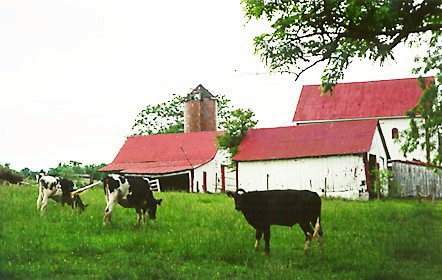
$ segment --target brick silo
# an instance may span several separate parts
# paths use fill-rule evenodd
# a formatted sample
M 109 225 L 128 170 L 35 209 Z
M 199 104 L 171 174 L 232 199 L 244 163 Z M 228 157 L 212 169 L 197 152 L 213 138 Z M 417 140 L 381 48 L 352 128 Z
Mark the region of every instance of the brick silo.
M 193 91 L 186 96 L 184 103 L 184 132 L 217 131 L 216 115 L 216 100 L 214 96 L 206 89 L 202 85 L 198 85 Z

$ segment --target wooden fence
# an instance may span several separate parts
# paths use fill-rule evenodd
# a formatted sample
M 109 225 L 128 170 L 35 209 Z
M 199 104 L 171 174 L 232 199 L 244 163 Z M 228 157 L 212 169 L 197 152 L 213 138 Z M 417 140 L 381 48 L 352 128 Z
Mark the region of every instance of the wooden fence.
M 427 197 L 442 198 L 442 167 L 438 166 L 430 166 L 425 164 L 405 161 L 393 161 L 392 164 L 393 178 L 394 182 L 399 188 L 398 192 L 401 197 Z M 433 170 L 438 169 L 437 173 Z

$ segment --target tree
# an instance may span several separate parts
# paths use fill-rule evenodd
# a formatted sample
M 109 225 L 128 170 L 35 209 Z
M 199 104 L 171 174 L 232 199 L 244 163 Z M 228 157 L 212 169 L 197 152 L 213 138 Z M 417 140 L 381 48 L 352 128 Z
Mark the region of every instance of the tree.
M 184 133 L 184 97 L 174 94 L 173 95 L 172 99 L 156 105 L 149 105 L 138 114 L 132 127 L 133 134 L 136 135 L 159 134 L 176 133 Z M 230 116 L 232 109 L 230 105 L 230 100 L 225 96 L 223 94 L 215 96 L 217 103 L 218 128 L 223 129 L 223 124 Z
M 242 0 L 246 17 L 259 19 L 264 18 L 271 23 L 272 33 L 265 33 L 255 37 L 255 52 L 259 54 L 272 71 L 294 73 L 297 79 L 304 72 L 321 62 L 325 62 L 326 66 L 324 70 L 321 85 L 323 93 L 330 91 L 343 76 L 343 72 L 354 58 L 365 58 L 382 63 L 388 59 L 394 59 L 392 51 L 398 44 L 407 42 L 411 45 L 427 40 L 425 32 L 438 33 L 442 28 L 442 0 L 405 1 L 387 0 L 369 0 L 365 1 L 333 0 L 312 1 L 302 0 Z
M 34 179 L 35 177 L 39 172 L 30 170 L 29 168 L 25 167 L 26 168 L 21 169 L 19 173 L 25 178 Z
M 100 180 L 104 178 L 106 174 L 102 172 L 98 172 L 98 168 L 99 169 L 106 166 L 108 164 L 101 163 L 103 164 L 95 164 L 85 165 L 84 168 L 84 174 L 88 174 L 90 177 L 90 182 L 92 182 L 94 180 Z
M 216 143 L 218 148 L 226 150 L 230 155 L 232 159 L 237 152 L 241 141 L 249 128 L 255 127 L 258 122 L 252 119 L 256 115 L 249 109 L 246 110 L 242 109 L 237 109 L 232 112 L 230 119 L 225 122 L 225 130 L 223 134 L 216 136 Z
M 423 93 L 417 105 L 405 113 L 410 119 L 410 128 L 403 132 L 400 139 L 402 143 L 401 148 L 405 156 L 419 147 L 426 152 L 426 162 L 438 165 L 442 164 L 442 71 L 442 37 L 438 34 L 434 34 L 429 42 L 429 52 L 423 57 L 416 57 L 415 61 L 422 65 L 412 70 L 416 74 L 421 74 L 418 81 Z M 430 81 L 421 76 L 431 71 L 436 72 L 435 79 Z M 435 154 L 433 159 L 431 153 Z M 437 139 L 435 143 L 434 138 Z
M 134 135 L 152 134 L 173 133 L 179 133 L 184 131 L 184 112 L 182 106 L 184 101 L 184 97 L 173 94 L 172 99 L 156 105 L 149 105 L 138 114 L 135 120 L 135 122 L 132 128 Z
M 89 175 L 91 180 L 101 179 L 106 175 L 101 173 L 97 172 L 97 170 L 107 165 L 103 163 L 99 164 L 83 165 L 82 163 L 75 161 L 70 160 L 66 163 L 62 163 L 60 162 L 56 168 L 50 168 L 48 174 L 72 180 L 77 180 L 81 174 L 85 174 Z

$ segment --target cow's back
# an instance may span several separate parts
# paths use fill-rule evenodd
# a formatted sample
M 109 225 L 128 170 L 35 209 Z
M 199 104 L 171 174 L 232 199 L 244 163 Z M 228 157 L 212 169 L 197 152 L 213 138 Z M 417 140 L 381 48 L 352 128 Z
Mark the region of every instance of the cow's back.
M 61 179 L 60 180 L 60 184 L 63 195 L 70 195 L 70 192 L 74 191 L 75 185 L 73 182 L 73 181 L 63 178 Z
M 271 191 L 262 191 L 250 192 L 242 194 L 242 212 L 249 223 L 256 228 L 263 228 L 272 225 L 292 226 L 300 222 L 307 217 L 316 215 L 320 215 L 321 200 L 316 193 L 304 190 L 273 190 Z
M 127 198 L 130 204 L 136 205 L 144 202 L 148 200 L 148 198 L 153 197 L 152 192 L 150 189 L 150 186 L 148 182 L 142 178 L 134 177 L 132 178 L 127 178 L 127 179 L 129 183 L 129 188 Z

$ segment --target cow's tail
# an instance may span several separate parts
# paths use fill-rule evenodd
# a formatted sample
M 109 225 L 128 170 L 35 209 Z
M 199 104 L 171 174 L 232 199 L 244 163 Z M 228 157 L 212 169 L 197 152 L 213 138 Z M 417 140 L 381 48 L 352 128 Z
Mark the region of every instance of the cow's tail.
M 321 228 L 320 223 L 320 216 L 318 216 L 314 227 L 314 231 L 313 235 L 312 240 L 315 240 L 317 237 L 319 233 Z

